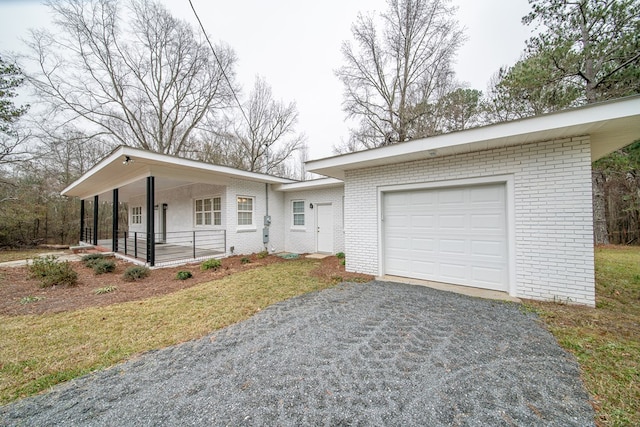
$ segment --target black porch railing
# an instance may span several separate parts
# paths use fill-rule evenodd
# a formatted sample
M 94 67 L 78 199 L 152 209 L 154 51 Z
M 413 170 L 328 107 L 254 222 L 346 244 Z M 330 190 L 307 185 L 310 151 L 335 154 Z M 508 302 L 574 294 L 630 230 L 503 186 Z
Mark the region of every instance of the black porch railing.
M 175 263 L 197 259 L 209 258 L 224 254 L 226 249 L 226 230 L 195 230 L 193 231 L 184 231 L 160 233 L 155 233 L 155 259 L 152 264 L 158 265 Z M 118 233 L 117 246 L 117 253 L 138 259 L 148 263 L 147 232 L 138 232 L 126 231 Z M 93 232 L 92 228 L 87 228 L 83 231 L 85 242 L 91 243 L 93 238 Z M 112 248 L 113 241 L 109 239 L 100 239 L 99 244 L 107 248 Z

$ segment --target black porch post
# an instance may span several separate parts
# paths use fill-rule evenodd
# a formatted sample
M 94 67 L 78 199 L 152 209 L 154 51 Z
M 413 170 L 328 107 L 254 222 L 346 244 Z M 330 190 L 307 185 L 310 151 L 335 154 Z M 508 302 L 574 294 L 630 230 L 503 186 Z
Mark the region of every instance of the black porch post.
M 112 251 L 117 253 L 118 249 L 118 226 L 119 220 L 118 216 L 119 210 L 118 190 L 116 187 L 113 191 L 112 204 L 113 202 L 112 211 Z
M 154 176 L 147 177 L 146 196 L 147 207 L 146 211 L 147 215 L 147 263 L 151 266 L 155 266 L 155 217 L 154 213 L 155 201 L 154 195 L 155 191 L 155 181 Z
M 94 198 L 93 207 L 93 239 L 92 244 L 97 246 L 98 242 L 98 220 L 99 204 L 98 206 L 99 200 L 99 196 L 95 194 Z
M 85 201 L 83 198 L 80 202 L 80 242 L 83 242 L 85 237 L 84 235 L 85 219 Z

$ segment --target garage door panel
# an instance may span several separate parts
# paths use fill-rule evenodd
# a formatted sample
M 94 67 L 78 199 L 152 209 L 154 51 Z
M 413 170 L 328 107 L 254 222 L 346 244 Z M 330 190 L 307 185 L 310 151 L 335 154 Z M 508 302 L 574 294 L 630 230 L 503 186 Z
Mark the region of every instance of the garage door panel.
M 469 279 L 468 268 L 466 263 L 452 263 L 442 262 L 438 265 L 440 265 L 439 275 L 444 279 L 458 283 L 461 281 L 465 281 L 465 279 Z
M 466 252 L 467 242 L 463 239 L 456 239 L 458 240 L 450 239 L 441 239 L 439 242 L 439 253 L 447 255 L 464 255 L 467 251 Z
M 433 229 L 436 225 L 436 219 L 434 215 L 423 215 L 417 214 L 411 216 L 409 220 L 411 227 L 415 230 L 424 230 L 429 231 Z M 404 225 L 406 228 L 406 221 Z
M 433 255 L 437 248 L 437 243 L 435 239 L 429 238 L 423 238 L 415 237 L 411 239 L 411 246 L 412 250 L 417 251 L 417 253 Z
M 499 205 L 503 205 L 504 199 L 504 186 L 484 186 L 475 188 L 469 192 L 469 197 L 471 204 L 480 204 L 493 203 Z
M 508 291 L 508 261 L 506 215 L 506 192 L 504 183 L 476 186 L 420 190 L 383 194 L 383 233 L 384 273 L 389 274 L 498 290 Z
M 444 214 L 438 216 L 438 226 L 440 229 L 455 230 L 465 230 L 467 227 L 466 220 L 465 222 L 466 217 L 465 215 L 455 214 Z
M 407 205 L 423 207 L 432 207 L 436 204 L 437 200 L 437 196 L 435 194 L 427 192 L 416 192 L 412 193 L 404 193 L 411 195 L 405 200 Z
M 414 260 L 411 264 L 412 271 L 419 271 L 425 275 L 430 275 L 437 274 L 437 269 L 438 265 L 434 262 L 427 261 L 421 260 Z
M 470 226 L 472 230 L 480 230 L 484 231 L 489 230 L 493 230 L 503 232 L 505 220 L 504 215 L 498 213 L 494 214 L 483 214 L 475 213 L 470 215 Z
M 486 267 L 473 267 L 471 271 L 472 277 L 472 285 L 479 287 L 496 290 L 502 290 L 500 284 L 506 279 L 505 275 L 505 271 L 503 267 L 498 267 L 492 268 L 488 266 Z
M 433 194 L 437 194 L 437 200 L 439 205 L 443 206 L 463 205 L 465 201 L 465 192 L 464 188 L 453 188 L 451 189 L 438 190 Z
M 503 241 L 501 240 L 471 240 L 471 255 L 477 257 L 495 257 L 500 259 L 504 259 L 505 255 Z

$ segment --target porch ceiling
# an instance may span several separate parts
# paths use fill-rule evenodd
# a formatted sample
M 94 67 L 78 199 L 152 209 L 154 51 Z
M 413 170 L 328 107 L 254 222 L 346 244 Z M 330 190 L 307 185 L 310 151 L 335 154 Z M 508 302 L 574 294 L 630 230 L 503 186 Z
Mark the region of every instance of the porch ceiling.
M 129 147 L 120 146 L 76 181 L 62 191 L 62 195 L 78 197 L 84 199 L 99 195 L 101 199 L 106 201 L 111 199 L 113 189 L 118 188 L 120 198 L 125 199 L 131 195 L 144 194 L 146 190 L 146 177 L 152 176 L 156 177 L 155 184 L 156 191 L 173 188 L 195 182 L 222 185 L 226 185 L 233 179 L 238 179 L 275 184 L 294 183 L 292 180 L 215 165 L 146 151 Z M 130 159 L 127 163 L 126 158 Z

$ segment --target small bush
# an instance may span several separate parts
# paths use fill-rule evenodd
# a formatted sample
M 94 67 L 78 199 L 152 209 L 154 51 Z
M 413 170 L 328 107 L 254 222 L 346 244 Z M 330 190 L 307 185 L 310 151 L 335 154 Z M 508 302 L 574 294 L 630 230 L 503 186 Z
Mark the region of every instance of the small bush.
M 341 259 L 341 262 L 340 262 L 342 266 L 345 266 L 346 264 L 346 259 L 342 258 L 344 259 Z
M 20 304 L 24 305 L 27 304 L 40 301 L 45 299 L 44 297 L 36 296 L 25 296 L 27 297 L 23 297 L 20 301 Z
M 268 252 L 267 250 L 263 250 L 256 255 L 258 259 L 262 259 L 267 257 L 268 256 Z
M 89 254 L 82 256 L 81 260 L 86 267 L 93 268 L 93 265 L 99 261 L 100 261 L 104 259 L 104 255 L 100 253 L 91 253 L 93 254 Z
M 117 287 L 115 286 L 106 286 L 108 287 L 99 288 L 94 291 L 95 294 L 97 295 L 101 295 L 113 292 L 117 290 Z
M 93 262 L 92 267 L 96 275 L 112 272 L 115 270 L 116 266 L 115 262 L 112 260 L 98 259 Z
M 242 257 L 240 260 L 241 264 L 247 264 L 251 262 L 251 260 L 247 257 Z
M 221 261 L 218 259 L 211 259 L 204 261 L 201 265 L 201 270 L 204 271 L 211 269 L 216 270 L 221 267 Z
M 345 256 L 344 252 L 339 252 L 335 254 L 338 259 L 344 259 L 345 257 Z
M 176 277 L 179 280 L 186 280 L 192 277 L 192 273 L 189 271 L 178 271 Z
M 77 284 L 78 277 L 76 272 L 72 269 L 71 265 L 68 261 L 60 262 L 58 261 L 56 256 L 49 255 L 42 257 L 35 257 L 32 262 L 28 267 L 29 272 L 32 278 L 39 280 L 41 287 L 49 287 L 57 285 L 64 285 L 73 286 Z
M 126 269 L 123 275 L 123 279 L 126 281 L 135 281 L 149 276 L 150 272 L 149 268 L 142 266 L 133 266 Z

